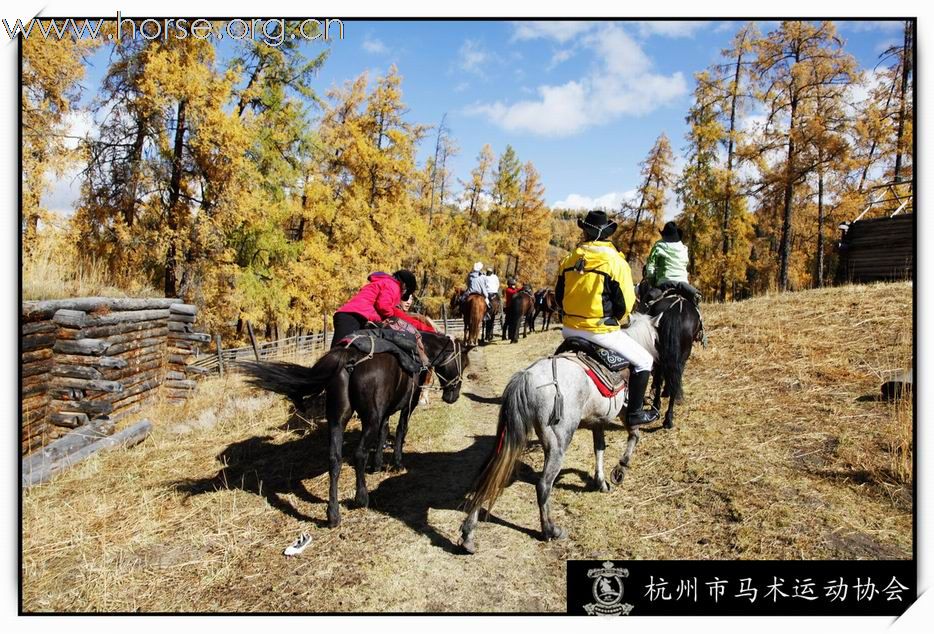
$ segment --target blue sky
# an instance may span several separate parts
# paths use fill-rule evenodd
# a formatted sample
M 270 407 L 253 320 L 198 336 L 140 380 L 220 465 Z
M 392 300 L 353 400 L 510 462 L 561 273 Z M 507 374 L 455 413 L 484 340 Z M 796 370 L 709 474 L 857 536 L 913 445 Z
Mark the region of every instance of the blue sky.
M 447 123 L 461 150 L 451 163 L 457 177 L 466 178 L 483 143 L 490 143 L 497 155 L 510 143 L 522 160 L 532 160 L 543 177 L 548 204 L 569 203 L 584 208 L 596 203 L 616 207 L 621 197 L 639 185 L 639 164 L 660 132 L 667 133 L 677 154 L 685 144 L 685 116 L 690 105 L 694 74 L 719 61 L 719 51 L 727 46 L 741 23 L 721 22 L 619 22 L 615 23 L 466 21 L 462 22 L 400 21 L 360 22 L 345 22 L 345 40 L 330 42 L 331 53 L 316 82 L 320 94 L 364 72 L 383 73 L 395 63 L 403 77 L 403 90 L 411 121 L 435 126 L 446 111 Z M 901 22 L 839 22 L 838 27 L 847 49 L 864 69 L 872 69 L 880 52 L 901 38 Z M 110 54 L 105 46 L 92 59 L 85 82 L 85 102 L 95 94 Z M 78 183 L 61 182 L 47 202 L 50 208 L 67 208 L 77 193 Z M 421 145 L 420 160 L 424 160 L 433 149 L 430 138 Z M 316 54 L 323 45 L 308 43 L 308 55 Z M 774 23 L 759 23 L 763 33 L 774 28 Z M 220 52 L 222 58 L 231 54 L 225 42 Z

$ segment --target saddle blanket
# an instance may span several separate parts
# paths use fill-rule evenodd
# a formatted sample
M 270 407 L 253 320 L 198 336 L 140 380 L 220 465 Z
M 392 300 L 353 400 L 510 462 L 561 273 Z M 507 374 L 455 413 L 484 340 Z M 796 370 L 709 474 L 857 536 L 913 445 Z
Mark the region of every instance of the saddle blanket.
M 602 396 L 610 398 L 617 395 L 627 387 L 630 371 L 628 362 L 623 358 L 613 351 L 583 339 L 575 337 L 569 337 L 563 341 L 556 350 L 555 355 L 567 358 L 578 363 L 593 382 Z
M 339 342 L 346 347 L 352 347 L 370 355 L 382 353 L 390 353 L 396 357 L 404 371 L 410 374 L 416 374 L 424 370 L 426 364 L 420 359 L 418 341 L 413 334 L 389 328 L 367 328 L 352 332 Z

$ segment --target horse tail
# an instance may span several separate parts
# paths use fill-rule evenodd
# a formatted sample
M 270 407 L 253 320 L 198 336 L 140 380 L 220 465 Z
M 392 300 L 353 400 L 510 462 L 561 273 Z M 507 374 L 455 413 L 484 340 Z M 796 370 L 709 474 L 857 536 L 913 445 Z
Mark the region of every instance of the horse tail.
M 682 377 L 684 369 L 684 363 L 682 359 L 681 340 L 682 321 L 670 310 L 663 315 L 658 327 L 658 335 L 659 339 L 658 350 L 663 374 L 668 390 L 669 397 L 676 402 L 680 402 L 683 396 L 682 383 Z
M 240 362 L 238 365 L 248 377 L 247 382 L 256 387 L 288 396 L 299 407 L 304 398 L 316 396 L 322 392 L 335 374 L 345 367 L 349 350 L 345 348 L 337 348 L 327 353 L 311 367 L 285 362 Z
M 481 470 L 473 490 L 466 498 L 466 512 L 470 515 L 485 505 L 489 513 L 514 473 L 517 461 L 526 448 L 535 413 L 529 398 L 534 392 L 529 373 L 523 371 L 514 375 L 505 388 L 499 414 L 496 445 Z

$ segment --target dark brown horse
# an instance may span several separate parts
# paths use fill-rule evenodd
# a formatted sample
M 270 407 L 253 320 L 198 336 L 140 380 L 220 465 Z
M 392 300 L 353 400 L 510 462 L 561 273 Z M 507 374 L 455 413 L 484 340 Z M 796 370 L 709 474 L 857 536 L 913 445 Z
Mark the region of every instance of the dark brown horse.
M 543 293 L 540 301 L 536 302 L 535 309 L 535 313 L 532 320 L 533 326 L 539 315 L 543 315 L 542 328 L 542 332 L 550 328 L 552 316 L 558 312 L 558 307 L 554 290 L 548 290 Z
M 522 327 L 522 336 L 526 338 L 528 330 L 534 330 L 533 320 L 534 318 L 534 299 L 531 293 L 524 291 L 520 291 L 513 296 L 509 303 L 506 313 L 506 327 L 503 333 L 503 339 L 507 338 L 513 343 L 517 343 L 519 338 L 519 326 L 521 321 Z
M 483 341 L 487 343 L 492 341 L 495 326 L 498 320 L 502 331 L 502 300 L 498 294 L 493 294 L 490 298 L 490 304 L 487 316 L 484 322 L 484 330 Z
M 674 406 L 683 400 L 682 379 L 686 364 L 692 350 L 693 342 L 703 340 L 702 322 L 701 317 L 692 297 L 677 290 L 669 290 L 662 297 L 639 309 L 654 317 L 662 316 L 658 327 L 658 359 L 653 370 L 653 406 L 657 411 L 661 406 L 662 395 L 668 396 L 668 404 L 663 423 L 666 430 L 674 427 Z M 662 392 L 663 383 L 665 392 Z
M 484 319 L 487 312 L 487 307 L 486 300 L 482 295 L 471 293 L 464 301 L 462 305 L 464 324 L 464 333 L 463 338 L 465 346 L 470 347 L 479 346 Z
M 449 303 L 449 318 L 457 318 L 462 316 L 462 303 L 464 292 L 463 287 L 459 287 L 454 289 L 454 290 Z
M 305 401 L 325 391 L 326 411 L 330 434 L 330 486 L 327 516 L 330 527 L 339 526 L 338 484 L 342 461 L 343 430 L 354 412 L 360 417 L 363 431 L 354 455 L 356 482 L 355 504 L 366 508 L 369 500 L 365 479 L 365 469 L 369 452 L 374 449 L 390 416 L 396 412 L 401 412 L 395 440 L 395 466 L 401 469 L 403 444 L 409 416 L 418 404 L 421 378 L 405 373 L 395 355 L 387 353 L 367 354 L 354 348 L 341 347 L 330 350 L 311 368 L 291 363 L 280 362 L 270 363 L 246 362 L 241 364 L 252 385 L 288 396 L 300 411 L 304 410 Z M 435 372 L 444 403 L 454 403 L 459 397 L 463 374 L 468 362 L 467 350 L 453 339 L 441 335 L 421 333 L 431 369 Z M 381 463 L 382 447 L 377 449 L 377 464 Z

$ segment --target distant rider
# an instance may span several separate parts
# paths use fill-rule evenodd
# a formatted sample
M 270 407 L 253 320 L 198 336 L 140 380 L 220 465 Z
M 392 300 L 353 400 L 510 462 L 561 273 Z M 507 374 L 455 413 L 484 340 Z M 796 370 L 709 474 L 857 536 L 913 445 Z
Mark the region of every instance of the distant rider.
M 478 294 L 484 298 L 489 306 L 489 300 L 487 297 L 487 291 L 486 280 L 482 273 L 483 265 L 481 262 L 476 262 L 473 266 L 472 270 L 468 275 L 466 281 L 466 295 L 474 293 Z

